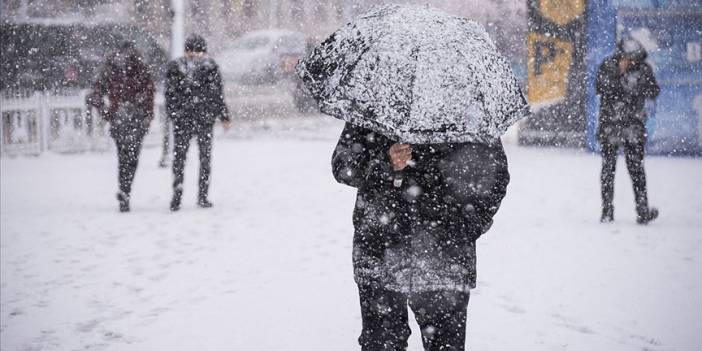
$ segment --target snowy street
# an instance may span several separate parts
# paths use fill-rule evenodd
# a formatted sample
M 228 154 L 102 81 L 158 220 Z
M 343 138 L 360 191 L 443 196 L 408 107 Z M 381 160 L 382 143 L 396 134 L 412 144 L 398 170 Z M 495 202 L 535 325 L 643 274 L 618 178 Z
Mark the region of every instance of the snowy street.
M 1 175 L 0 232 L 0 340 L 3 350 L 316 350 L 360 350 L 356 340 L 361 328 L 359 303 L 351 265 L 352 211 L 356 190 L 334 182 L 329 161 L 342 125 L 328 118 L 310 130 L 275 133 L 269 130 L 238 132 L 228 138 L 218 138 L 214 146 L 211 197 L 214 209 L 196 208 L 197 148 L 194 144 L 188 157 L 182 210 L 172 214 L 168 209 L 171 193 L 171 169 L 157 168 L 160 148 L 144 148 L 132 192 L 132 213 L 117 212 L 115 152 L 0 158 Z M 506 146 L 511 178 L 506 197 L 490 231 L 478 241 L 478 288 L 471 292 L 467 344 L 469 350 L 666 350 L 697 351 L 702 346 L 702 215 L 702 159 L 650 156 L 646 160 L 650 202 L 661 210 L 661 217 L 647 226 L 636 225 L 631 183 L 621 156 L 617 167 L 614 223 L 600 224 L 599 156 L 580 151 L 522 147 L 512 144 Z M 409 351 L 422 350 L 418 330 L 413 320 Z

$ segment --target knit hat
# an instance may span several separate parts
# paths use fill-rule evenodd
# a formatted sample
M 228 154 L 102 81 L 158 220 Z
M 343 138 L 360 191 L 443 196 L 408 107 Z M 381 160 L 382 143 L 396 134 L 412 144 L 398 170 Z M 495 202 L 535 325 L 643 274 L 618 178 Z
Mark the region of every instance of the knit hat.
M 207 44 L 204 38 L 197 34 L 192 34 L 185 40 L 185 52 L 198 52 L 207 53 Z

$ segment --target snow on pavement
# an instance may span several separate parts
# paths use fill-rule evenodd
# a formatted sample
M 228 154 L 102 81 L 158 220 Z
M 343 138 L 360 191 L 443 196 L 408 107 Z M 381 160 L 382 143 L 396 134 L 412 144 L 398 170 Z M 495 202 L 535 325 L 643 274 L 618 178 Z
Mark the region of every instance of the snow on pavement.
M 217 140 L 214 150 L 211 209 L 196 208 L 196 147 L 191 148 L 186 176 L 184 207 L 179 213 L 169 213 L 171 170 L 157 168 L 159 149 L 144 149 L 134 185 L 131 214 L 118 214 L 116 198 L 116 157 L 112 153 L 64 155 L 47 154 L 37 158 L 1 158 L 0 245 L 0 349 L 10 350 L 359 350 L 356 342 L 360 329 L 360 311 L 351 266 L 353 189 L 335 183 L 330 172 L 330 156 L 341 126 L 335 123 L 314 135 L 294 138 L 294 133 Z M 621 158 L 617 173 L 614 224 L 599 224 L 599 157 L 584 152 L 507 146 L 512 182 L 492 230 L 480 239 L 478 247 L 478 288 L 473 290 L 469 307 L 468 349 L 479 350 L 700 350 L 702 343 L 702 264 L 698 255 L 702 248 L 702 159 L 650 157 L 646 160 L 651 202 L 661 208 L 661 217 L 646 228 L 635 224 L 632 187 Z M 421 350 L 418 330 L 414 324 L 409 350 Z

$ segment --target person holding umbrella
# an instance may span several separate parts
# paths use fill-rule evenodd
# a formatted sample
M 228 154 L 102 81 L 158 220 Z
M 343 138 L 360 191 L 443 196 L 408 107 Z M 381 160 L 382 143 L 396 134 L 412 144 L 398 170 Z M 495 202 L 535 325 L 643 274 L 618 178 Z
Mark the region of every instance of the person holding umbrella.
M 374 9 L 338 30 L 313 50 L 298 66 L 298 73 L 324 112 L 346 122 L 332 157 L 332 172 L 337 181 L 358 189 L 354 212 L 353 267 L 361 304 L 362 330 L 359 340 L 362 350 L 406 350 L 409 334 L 407 305 L 413 310 L 421 330 L 425 350 L 465 350 L 467 307 L 471 290 L 476 284 L 476 240 L 490 228 L 510 180 L 506 157 L 499 138 L 508 127 L 528 112 L 528 106 L 516 79 L 483 28 L 475 22 L 421 6 L 390 5 Z
M 654 99 L 661 92 L 651 68 L 645 61 L 647 54 L 642 45 L 632 37 L 619 41 L 614 55 L 604 60 L 599 69 L 596 81 L 596 93 L 601 96 L 598 137 L 601 147 L 602 158 L 601 183 L 602 209 L 601 222 L 611 222 L 614 218 L 613 198 L 614 194 L 614 179 L 618 150 L 623 147 L 627 166 L 633 185 L 635 196 L 635 205 L 638 224 L 646 224 L 658 217 L 658 208 L 649 207 L 646 184 L 646 178 L 643 166 L 644 152 L 647 136 L 645 124 L 647 117 L 644 107 L 646 99 Z
M 173 185 L 173 195 L 170 205 L 171 211 L 179 211 L 182 198 L 185 162 L 191 139 L 196 138 L 199 147 L 200 165 L 199 188 L 197 206 L 204 208 L 212 207 L 212 203 L 208 199 L 210 178 L 212 143 L 215 121 L 218 117 L 222 121 L 224 130 L 228 130 L 230 126 L 230 115 L 224 99 L 222 78 L 218 67 L 214 60 L 207 56 L 207 44 L 203 37 L 193 33 L 185 40 L 185 56 L 169 63 L 166 72 L 166 85 L 165 98 L 167 112 L 173 123 L 174 143 L 174 156 L 172 165 L 174 178 Z
M 120 212 L 128 212 L 130 208 L 130 196 L 132 185 L 139 159 L 143 139 L 147 132 L 154 115 L 154 84 L 152 75 L 142 56 L 132 41 L 124 41 L 113 54 L 108 57 L 102 71 L 93 84 L 91 93 L 86 98 L 88 104 L 96 107 L 106 121 L 110 123 L 110 135 L 114 139 L 117 149 L 119 190 L 117 194 Z M 104 106 L 104 97 L 108 98 L 109 106 Z

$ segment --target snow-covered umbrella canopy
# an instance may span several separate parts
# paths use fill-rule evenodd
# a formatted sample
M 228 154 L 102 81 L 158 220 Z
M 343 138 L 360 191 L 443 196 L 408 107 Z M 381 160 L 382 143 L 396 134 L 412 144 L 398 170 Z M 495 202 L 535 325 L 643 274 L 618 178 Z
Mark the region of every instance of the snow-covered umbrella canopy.
M 311 53 L 298 64 L 297 72 L 319 104 L 321 111 L 351 123 L 383 134 L 401 142 L 416 144 L 456 142 L 490 142 L 498 138 L 513 124 L 528 113 L 528 107 L 518 82 L 505 58 L 500 54 L 482 26 L 476 22 L 465 18 L 451 15 L 427 6 L 399 5 L 387 5 L 374 8 L 338 30 L 313 49 Z

